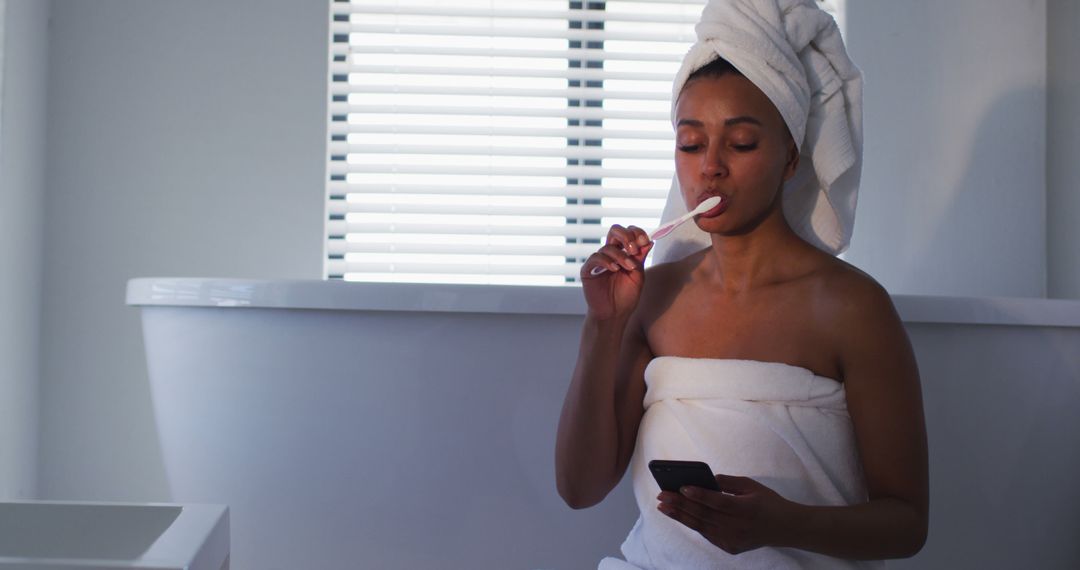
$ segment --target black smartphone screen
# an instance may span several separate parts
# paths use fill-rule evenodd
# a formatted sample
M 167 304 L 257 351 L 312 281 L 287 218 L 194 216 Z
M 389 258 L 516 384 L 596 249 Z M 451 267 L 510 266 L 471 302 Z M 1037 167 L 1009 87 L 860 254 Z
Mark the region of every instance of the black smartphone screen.
M 706 463 L 698 461 L 652 460 L 648 465 L 660 488 L 665 491 L 679 492 L 680 488 L 684 486 L 696 486 L 716 491 L 720 491 L 711 469 Z

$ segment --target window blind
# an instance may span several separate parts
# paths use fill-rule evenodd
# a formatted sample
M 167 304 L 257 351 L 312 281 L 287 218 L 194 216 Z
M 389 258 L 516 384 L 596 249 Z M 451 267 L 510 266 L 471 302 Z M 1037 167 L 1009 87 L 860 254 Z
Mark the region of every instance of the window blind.
M 690 43 L 705 0 L 611 0 L 604 2 L 553 0 L 460 0 L 450 3 L 433 0 L 330 0 L 330 83 L 325 276 L 332 280 L 560 285 L 576 283 L 581 262 L 598 248 L 612 222 L 651 229 L 657 225 L 672 175 L 673 134 L 668 119 L 671 81 Z

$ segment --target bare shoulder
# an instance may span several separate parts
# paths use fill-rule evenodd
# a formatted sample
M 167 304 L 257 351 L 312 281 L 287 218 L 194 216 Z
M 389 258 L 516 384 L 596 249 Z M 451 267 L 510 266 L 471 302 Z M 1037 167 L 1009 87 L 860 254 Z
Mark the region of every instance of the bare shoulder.
M 909 339 L 888 291 L 871 276 L 845 261 L 836 258 L 823 272 L 815 288 L 815 297 L 830 324 L 826 329 L 831 345 L 836 348 L 837 363 L 845 379 L 856 370 L 871 366 L 888 366 L 911 371 L 914 362 Z
M 844 319 L 846 324 L 852 324 L 848 319 L 860 320 L 881 318 L 895 312 L 891 297 L 885 288 L 870 275 L 841 259 L 833 257 L 819 273 L 820 277 L 815 287 L 816 301 L 825 305 L 835 319 Z

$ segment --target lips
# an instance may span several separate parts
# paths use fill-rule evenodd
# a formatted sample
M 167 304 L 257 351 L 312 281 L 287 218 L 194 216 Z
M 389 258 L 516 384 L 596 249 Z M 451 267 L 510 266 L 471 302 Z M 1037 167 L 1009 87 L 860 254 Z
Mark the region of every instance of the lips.
M 707 193 L 701 195 L 698 202 L 699 204 L 705 200 L 714 196 L 719 196 L 721 200 L 720 204 L 709 210 L 701 214 L 700 217 L 709 218 L 718 216 L 726 210 L 730 201 L 728 197 L 718 193 Z

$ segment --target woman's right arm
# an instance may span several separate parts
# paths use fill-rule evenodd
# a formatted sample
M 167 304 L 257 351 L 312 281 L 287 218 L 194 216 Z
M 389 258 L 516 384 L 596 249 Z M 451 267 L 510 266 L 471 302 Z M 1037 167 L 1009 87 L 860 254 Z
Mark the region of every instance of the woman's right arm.
M 556 478 L 559 493 L 571 508 L 585 508 L 599 503 L 620 480 L 633 453 L 637 430 L 643 411 L 642 404 L 645 388 L 643 377 L 645 368 L 652 357 L 636 309 L 644 282 L 643 262 L 652 246 L 643 230 L 614 226 L 609 233 L 607 244 L 584 264 L 581 271 L 584 291 L 589 308 L 583 327 L 578 358 L 559 421 L 556 446 Z M 607 267 L 609 271 L 598 276 L 590 275 L 595 266 Z

